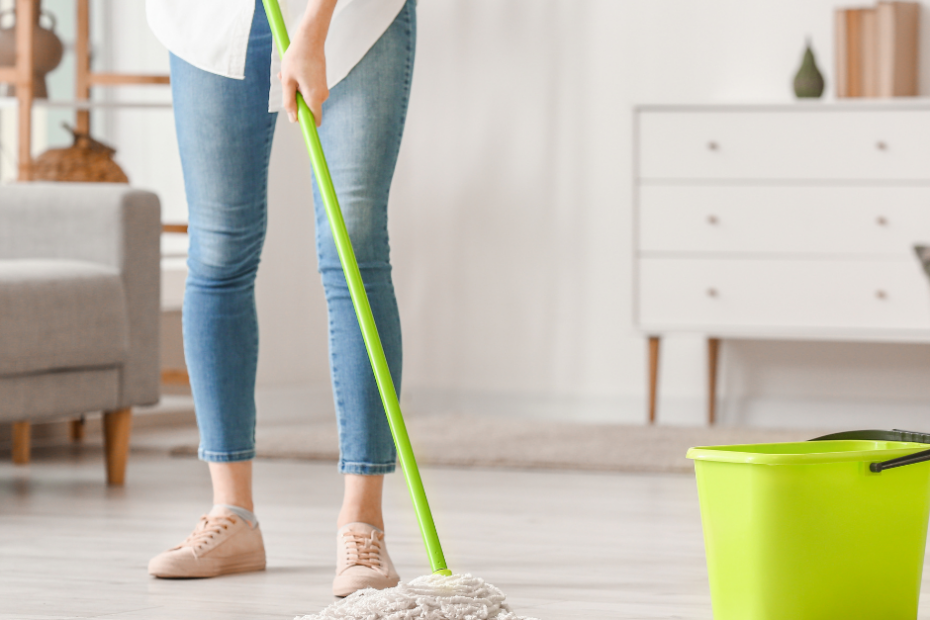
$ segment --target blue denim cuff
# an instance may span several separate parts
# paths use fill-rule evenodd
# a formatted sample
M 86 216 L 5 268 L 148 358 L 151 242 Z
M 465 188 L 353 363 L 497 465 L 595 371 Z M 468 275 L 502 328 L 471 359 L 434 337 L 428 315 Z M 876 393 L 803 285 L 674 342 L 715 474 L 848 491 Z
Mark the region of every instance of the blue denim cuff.
M 198 450 L 198 458 L 203 461 L 210 462 L 234 462 L 252 460 L 256 453 L 254 449 L 245 450 L 230 452 L 215 452 L 204 450 L 201 446 Z
M 395 472 L 396 462 L 376 464 L 370 463 L 348 462 L 341 460 L 339 462 L 339 472 L 343 474 L 366 475 L 381 475 Z

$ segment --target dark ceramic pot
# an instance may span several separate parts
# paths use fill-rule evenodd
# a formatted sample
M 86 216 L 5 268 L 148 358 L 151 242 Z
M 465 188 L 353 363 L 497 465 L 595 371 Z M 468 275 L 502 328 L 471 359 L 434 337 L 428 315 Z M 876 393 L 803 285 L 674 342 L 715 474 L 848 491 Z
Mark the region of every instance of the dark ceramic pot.
M 45 76 L 60 64 L 63 54 L 63 46 L 61 41 L 55 33 L 56 20 L 52 14 L 41 9 L 41 2 L 36 2 L 35 19 L 33 27 L 34 98 L 48 98 L 48 92 Z M 15 62 L 16 41 L 15 30 L 15 20 L 3 20 L 7 16 L 15 15 L 13 9 L 0 13 L 0 66 L 13 66 Z M 50 22 L 49 28 L 44 28 L 39 22 L 43 16 Z M 15 87 L 10 87 L 10 95 L 15 94 Z M 4 28 L 4 21 L 10 22 Z

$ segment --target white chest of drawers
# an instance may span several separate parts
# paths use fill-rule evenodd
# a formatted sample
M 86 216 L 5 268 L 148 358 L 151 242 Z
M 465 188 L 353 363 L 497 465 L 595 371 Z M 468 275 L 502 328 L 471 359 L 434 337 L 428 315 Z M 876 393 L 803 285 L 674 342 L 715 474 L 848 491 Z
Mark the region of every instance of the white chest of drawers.
M 764 338 L 930 342 L 930 287 L 913 252 L 913 244 L 930 242 L 930 102 L 803 104 L 776 106 L 646 106 L 635 109 L 634 184 L 635 242 L 634 315 L 637 326 L 649 337 L 650 421 L 655 421 L 660 337 L 674 331 L 702 333 L 708 337 L 708 416 L 714 422 L 717 364 L 721 339 Z

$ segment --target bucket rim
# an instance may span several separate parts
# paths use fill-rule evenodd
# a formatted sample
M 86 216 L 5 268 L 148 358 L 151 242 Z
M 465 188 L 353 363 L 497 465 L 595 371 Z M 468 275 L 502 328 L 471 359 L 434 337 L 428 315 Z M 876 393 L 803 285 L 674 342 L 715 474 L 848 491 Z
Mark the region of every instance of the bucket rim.
M 908 442 L 854 440 L 834 440 L 818 442 L 787 442 L 691 447 L 685 457 L 695 461 L 705 461 L 741 464 L 770 465 L 804 465 L 849 462 L 871 462 L 887 460 L 909 455 L 927 449 L 927 444 Z M 813 452 L 806 451 L 773 453 L 757 450 L 762 447 L 781 446 L 787 447 L 792 445 L 805 446 L 806 448 L 817 447 L 819 451 Z

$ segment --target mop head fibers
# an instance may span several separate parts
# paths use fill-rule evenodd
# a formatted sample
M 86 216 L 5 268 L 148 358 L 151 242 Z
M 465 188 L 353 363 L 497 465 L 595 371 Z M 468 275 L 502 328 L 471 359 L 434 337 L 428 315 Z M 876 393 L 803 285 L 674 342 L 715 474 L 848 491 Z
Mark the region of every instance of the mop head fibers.
M 433 575 L 421 576 L 407 583 L 402 582 L 395 587 L 382 590 L 367 589 L 361 590 L 329 606 L 318 614 L 299 617 L 294 620 L 537 620 L 515 615 L 506 604 L 504 595 L 497 587 L 469 574 L 456 574 L 451 576 Z

